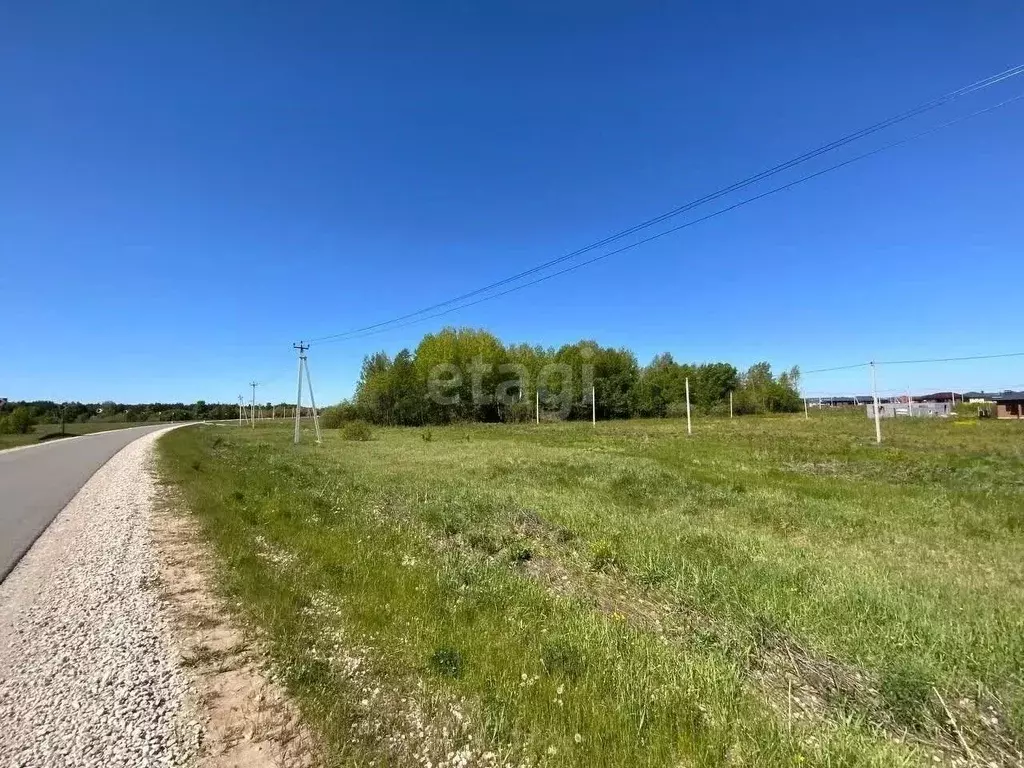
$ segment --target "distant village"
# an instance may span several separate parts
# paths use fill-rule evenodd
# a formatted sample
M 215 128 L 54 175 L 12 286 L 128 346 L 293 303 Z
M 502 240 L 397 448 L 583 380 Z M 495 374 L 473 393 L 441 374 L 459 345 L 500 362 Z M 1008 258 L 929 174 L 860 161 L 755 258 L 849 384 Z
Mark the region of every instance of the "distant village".
M 948 391 L 917 395 L 910 393 L 878 398 L 879 416 L 884 417 L 909 416 L 949 416 L 954 414 L 958 405 L 968 404 L 975 408 L 979 417 L 1002 419 L 1024 419 L 1024 391 L 1005 390 L 998 393 L 979 391 L 956 392 Z M 865 406 L 868 417 L 874 417 L 874 398 L 870 394 L 808 399 L 808 407 L 823 408 Z

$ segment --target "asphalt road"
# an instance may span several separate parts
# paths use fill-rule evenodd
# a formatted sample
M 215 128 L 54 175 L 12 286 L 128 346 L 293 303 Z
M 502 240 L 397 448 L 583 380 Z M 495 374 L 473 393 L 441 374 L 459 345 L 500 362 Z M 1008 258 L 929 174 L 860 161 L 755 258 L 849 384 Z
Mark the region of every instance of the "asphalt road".
M 109 459 L 126 445 L 144 434 L 169 426 L 165 424 L 117 430 L 73 438 L 59 439 L 29 447 L 0 452 L 0 582 L 4 579 L 37 538 L 91 476 Z

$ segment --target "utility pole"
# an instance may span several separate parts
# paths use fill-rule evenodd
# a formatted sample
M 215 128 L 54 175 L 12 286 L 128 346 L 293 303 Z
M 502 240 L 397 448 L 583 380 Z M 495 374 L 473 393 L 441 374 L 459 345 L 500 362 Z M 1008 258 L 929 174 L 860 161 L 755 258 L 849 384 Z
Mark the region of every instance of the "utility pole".
M 733 418 L 733 391 L 730 391 L 729 396 L 729 412 L 730 418 Z
M 302 359 L 305 369 L 307 384 L 309 391 L 315 435 L 316 444 L 322 444 L 322 439 L 311 377 L 309 370 L 307 357 L 302 354 Z
M 252 428 L 255 429 L 256 415 L 255 397 L 256 387 L 258 386 L 258 382 L 253 381 L 249 383 L 252 389 L 251 411 L 250 409 L 252 424 Z
M 804 400 L 805 420 L 809 420 L 809 415 L 807 398 L 805 396 Z M 820 399 L 819 401 L 819 409 L 820 407 Z
M 539 426 L 539 387 L 535 393 L 535 421 Z
M 298 352 L 298 380 L 297 403 L 295 414 L 294 444 L 299 444 L 301 435 L 301 408 L 303 375 L 305 374 L 310 397 L 316 444 L 322 444 L 322 438 L 316 406 L 314 393 L 306 353 L 310 346 L 301 342 L 292 345 Z
M 876 436 L 876 442 L 881 445 L 882 439 L 879 400 L 877 390 L 876 364 L 872 361 L 870 363 L 872 383 L 872 395 L 874 407 L 874 416 Z
M 686 402 L 687 426 L 689 436 L 692 435 L 691 410 L 690 403 L 690 393 L 688 376 L 685 380 Z
M 242 395 L 239 395 L 238 398 L 239 408 L 239 412 L 238 425 L 242 426 L 243 422 L 244 410 L 243 402 L 244 402 Z
M 303 364 L 305 352 L 308 348 L 308 345 L 303 345 L 301 341 L 297 344 L 293 344 L 293 348 L 297 350 L 299 355 L 298 364 L 298 378 L 297 405 L 295 411 L 294 438 L 294 444 L 299 444 L 301 427 L 300 421 L 301 417 L 302 390 L 303 378 Z
M 596 428 L 596 386 L 592 385 L 592 423 Z

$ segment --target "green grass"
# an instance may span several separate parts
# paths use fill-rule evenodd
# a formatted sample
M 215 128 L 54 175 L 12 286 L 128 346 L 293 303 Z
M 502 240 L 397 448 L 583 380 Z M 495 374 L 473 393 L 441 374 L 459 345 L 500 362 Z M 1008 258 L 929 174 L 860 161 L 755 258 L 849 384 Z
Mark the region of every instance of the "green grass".
M 223 587 L 244 618 L 266 638 L 274 667 L 325 739 L 329 764 L 451 764 L 447 751 L 498 752 L 511 764 L 574 766 L 869 765 L 932 764 L 965 755 L 1014 765 L 1024 732 L 1024 436 L 1020 423 L 889 420 L 884 445 L 874 446 L 871 422 L 859 415 L 700 420 L 691 438 L 677 421 L 495 426 L 376 430 L 366 443 L 328 431 L 323 445 L 292 446 L 287 427 L 200 427 L 172 432 L 162 440 L 165 471 L 214 543 L 223 567 Z
M 34 444 L 60 438 L 61 428 L 59 424 L 42 424 L 34 426 L 28 434 L 0 434 L 0 450 L 13 447 Z M 162 422 L 89 422 L 87 423 L 69 423 L 65 425 L 65 436 L 69 437 L 90 434 L 103 431 L 136 427 Z

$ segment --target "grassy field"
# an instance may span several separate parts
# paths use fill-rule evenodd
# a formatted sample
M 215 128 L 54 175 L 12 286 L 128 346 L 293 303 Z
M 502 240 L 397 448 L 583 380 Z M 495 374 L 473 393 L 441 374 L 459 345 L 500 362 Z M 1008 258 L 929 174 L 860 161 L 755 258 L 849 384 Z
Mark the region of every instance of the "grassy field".
M 351 442 L 329 431 L 323 445 L 292 446 L 286 426 L 198 427 L 173 432 L 162 438 L 163 468 L 219 554 L 225 591 L 243 618 L 266 642 L 274 668 L 322 736 L 330 765 L 773 766 L 1020 765 L 1024 729 L 1024 424 L 969 421 L 888 421 L 884 446 L 874 446 L 871 422 L 858 415 L 700 420 L 692 437 L 675 421 L 376 430 L 369 442 Z
M 62 429 L 59 424 L 43 424 L 35 426 L 28 434 L 6 434 L 0 435 L 0 450 L 13 447 L 33 444 L 59 438 Z M 65 436 L 78 436 L 103 431 L 137 427 L 160 422 L 90 422 L 88 423 L 69 423 L 65 425 Z

